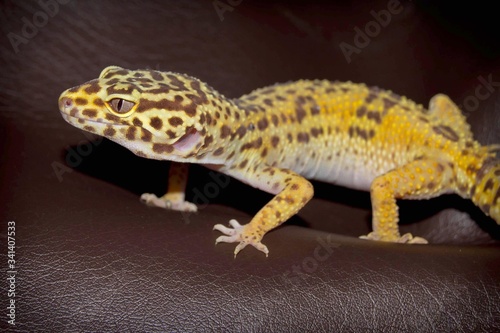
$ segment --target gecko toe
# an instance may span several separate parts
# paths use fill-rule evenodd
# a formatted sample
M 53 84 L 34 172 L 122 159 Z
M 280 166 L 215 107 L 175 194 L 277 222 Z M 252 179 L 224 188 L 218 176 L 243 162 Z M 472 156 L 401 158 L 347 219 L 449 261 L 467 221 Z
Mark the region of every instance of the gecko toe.
M 227 227 L 221 224 L 214 225 L 213 230 L 217 230 L 224 234 L 224 235 L 218 237 L 215 242 L 216 245 L 221 242 L 228 243 L 239 243 L 236 247 L 234 251 L 234 258 L 242 250 L 248 245 L 251 245 L 268 256 L 269 251 L 267 247 L 261 243 L 260 239 L 256 239 L 255 237 L 246 237 L 247 230 L 246 229 L 246 225 L 242 225 L 236 220 L 233 219 L 228 222 L 232 227 Z

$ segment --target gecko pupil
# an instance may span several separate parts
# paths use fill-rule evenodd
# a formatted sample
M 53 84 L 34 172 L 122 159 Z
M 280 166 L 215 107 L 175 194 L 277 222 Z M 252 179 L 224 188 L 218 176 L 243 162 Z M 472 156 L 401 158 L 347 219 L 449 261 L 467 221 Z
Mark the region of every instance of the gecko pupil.
M 131 110 L 134 105 L 135 104 L 131 102 L 123 99 L 117 98 L 110 100 L 110 103 L 114 111 L 118 113 L 126 113 Z

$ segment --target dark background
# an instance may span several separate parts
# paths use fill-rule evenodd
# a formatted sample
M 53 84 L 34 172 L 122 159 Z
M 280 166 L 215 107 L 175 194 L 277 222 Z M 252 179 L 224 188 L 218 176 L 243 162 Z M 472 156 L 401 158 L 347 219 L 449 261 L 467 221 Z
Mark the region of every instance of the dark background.
M 391 1 L 353 2 L 319 1 L 229 1 L 230 10 L 218 13 L 212 1 L 1 1 L 0 84 L 0 207 L 2 268 L 7 266 L 7 221 L 16 221 L 16 330 L 23 331 L 75 332 L 80 331 L 276 331 L 500 331 L 500 280 L 499 227 L 470 202 L 451 195 L 427 201 L 400 201 L 402 230 L 428 239 L 433 245 L 407 246 L 360 241 L 356 237 L 370 231 L 370 195 L 316 182 L 316 197 L 299 214 L 263 239 L 270 251 L 269 258 L 249 247 L 233 259 L 234 244 L 213 246 L 218 233 L 210 231 L 213 225 L 234 218 L 245 224 L 271 196 L 232 180 L 212 193 L 214 180 L 206 169 L 193 165 L 187 198 L 202 204 L 198 213 L 189 215 L 150 208 L 138 202 L 141 192 L 163 193 L 166 189 L 168 163 L 142 159 L 114 143 L 86 134 L 64 122 L 57 108 L 57 98 L 63 90 L 97 77 L 104 66 L 117 65 L 132 69 L 147 68 L 186 73 L 205 81 L 228 97 L 236 97 L 263 86 L 296 79 L 324 79 L 361 82 L 391 90 L 425 105 L 435 93 L 447 93 L 465 112 L 477 140 L 484 144 L 500 143 L 500 41 L 496 9 L 481 2 L 436 4 L 429 1 L 401 1 L 402 10 L 347 59 L 339 45 L 355 45 L 356 32 L 375 20 L 371 12 L 386 10 Z M 0 309 L 7 307 L 6 293 L 2 293 Z M 488 94 L 478 99 L 477 87 Z M 488 91 L 483 80 L 494 82 Z M 7 326 L 3 311 L 0 327 Z M 206 195 L 208 206 L 201 198 L 197 193 Z M 26 26 L 36 22 L 35 31 Z M 318 258 L 318 248 L 326 255 Z

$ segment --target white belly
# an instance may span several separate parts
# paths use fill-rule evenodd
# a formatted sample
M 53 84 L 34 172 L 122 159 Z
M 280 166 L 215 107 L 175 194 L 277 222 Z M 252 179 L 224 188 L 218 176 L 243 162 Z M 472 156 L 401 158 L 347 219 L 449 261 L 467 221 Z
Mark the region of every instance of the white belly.
M 290 156 L 296 156 L 283 159 L 283 167 L 293 170 L 308 179 L 312 179 L 343 186 L 354 189 L 369 191 L 371 184 L 376 177 L 385 173 L 395 168 L 397 164 L 394 160 L 394 156 L 390 157 L 379 153 L 367 153 L 361 154 L 352 148 L 338 153 L 334 152 L 334 149 L 328 149 L 324 150 L 320 153 L 312 154 L 321 150 L 311 146 L 311 150 L 304 152 L 295 152 Z

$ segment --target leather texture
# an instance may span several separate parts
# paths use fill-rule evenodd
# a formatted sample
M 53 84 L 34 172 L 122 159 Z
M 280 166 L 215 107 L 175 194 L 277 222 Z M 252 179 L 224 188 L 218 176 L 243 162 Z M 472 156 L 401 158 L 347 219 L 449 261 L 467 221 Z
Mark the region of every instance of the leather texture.
M 363 82 L 392 90 L 425 105 L 435 93 L 447 93 L 466 111 L 476 138 L 484 144 L 500 143 L 499 41 L 492 10 L 478 10 L 458 4 L 449 7 L 415 1 L 399 4 L 402 9 L 378 26 L 380 31 L 356 47 L 357 51 L 346 58 L 340 45 L 356 46 L 356 32 L 376 20 L 394 1 L 376 1 L 371 3 L 316 1 L 271 2 L 263 1 L 2 1 L 1 19 L 4 38 L 1 42 L 0 123 L 2 162 L 0 166 L 1 263 L 6 263 L 6 221 L 16 221 L 16 327 L 9 326 L 2 311 L 0 327 L 15 332 L 175 332 L 489 332 L 500 331 L 500 228 L 471 203 L 452 195 L 426 201 L 399 202 L 403 231 L 427 238 L 431 245 L 413 246 L 368 242 L 356 238 L 370 231 L 370 207 L 369 194 L 315 182 L 316 196 L 297 216 L 263 238 L 270 251 L 269 258 L 250 247 L 233 259 L 234 244 L 213 245 L 218 234 L 211 227 L 234 218 L 245 224 L 271 196 L 228 178 L 217 178 L 204 167 L 192 166 L 188 198 L 201 205 L 197 214 L 185 214 L 147 207 L 138 201 L 142 192 L 161 194 L 166 190 L 168 162 L 146 160 L 109 141 L 88 135 L 64 122 L 57 109 L 57 97 L 65 89 L 96 77 L 105 66 L 118 65 L 130 68 L 150 68 L 187 73 L 205 81 L 231 98 L 268 84 L 303 78 L 322 78 Z M 24 24 L 36 21 L 39 27 L 20 42 L 14 47 L 11 32 L 22 37 Z M 475 93 L 482 84 L 481 99 Z

